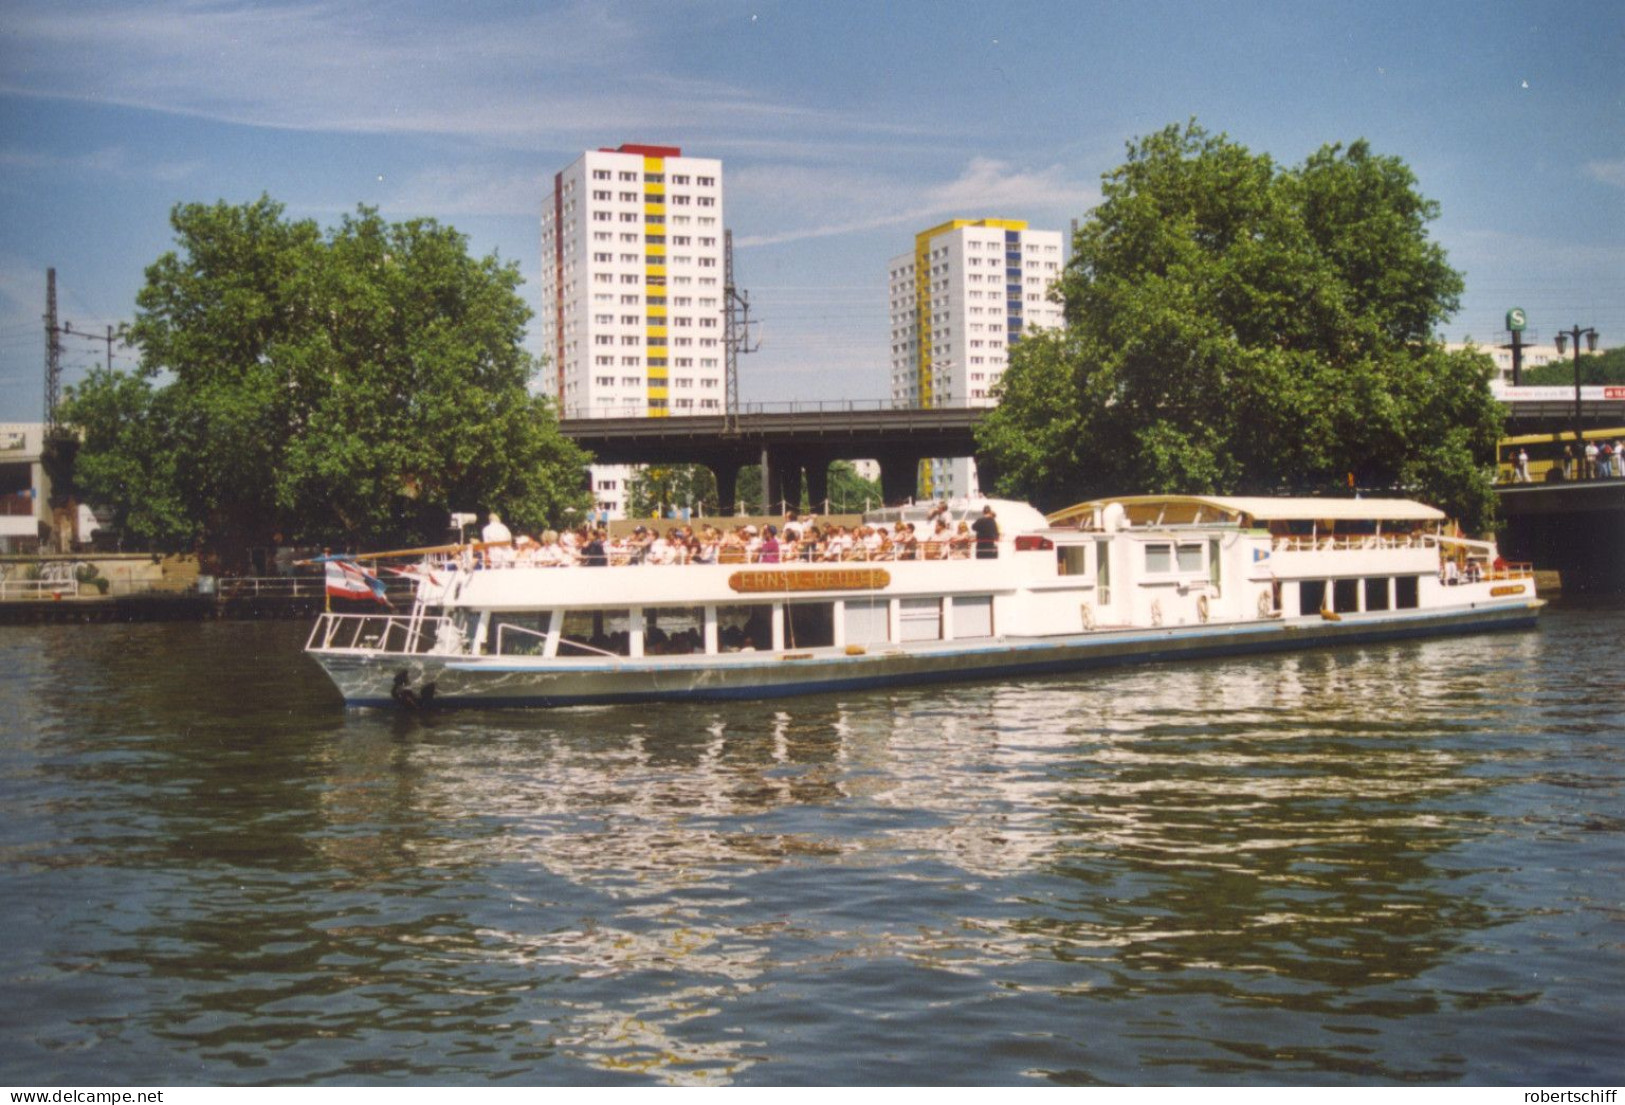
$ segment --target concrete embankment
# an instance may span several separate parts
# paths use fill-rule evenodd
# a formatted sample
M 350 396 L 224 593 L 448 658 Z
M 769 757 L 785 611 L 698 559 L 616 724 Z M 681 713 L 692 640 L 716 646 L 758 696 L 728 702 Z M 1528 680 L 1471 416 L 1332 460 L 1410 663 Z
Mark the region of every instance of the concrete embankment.
M 193 593 L 174 594 L 154 593 L 141 595 L 16 599 L 0 602 L 0 625 L 102 623 L 169 621 L 195 621 L 221 619 L 312 618 L 324 608 L 321 597 L 256 596 L 247 598 Z

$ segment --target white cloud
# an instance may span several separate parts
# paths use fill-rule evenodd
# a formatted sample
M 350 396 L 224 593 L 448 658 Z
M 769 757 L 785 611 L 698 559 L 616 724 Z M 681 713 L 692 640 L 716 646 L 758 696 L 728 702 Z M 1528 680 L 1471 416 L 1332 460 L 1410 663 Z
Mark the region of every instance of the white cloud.
M 1059 165 L 1040 169 L 1018 169 L 1003 161 L 980 157 L 973 158 L 955 180 L 921 186 L 901 175 L 887 176 L 856 174 L 839 170 L 784 165 L 743 169 L 729 176 L 730 204 L 760 203 L 781 211 L 801 212 L 804 221 L 779 231 L 743 236 L 736 243 L 742 247 L 772 245 L 863 232 L 900 225 L 923 229 L 932 220 L 950 217 L 1003 217 L 1025 219 L 1040 224 L 1083 214 L 1099 200 L 1098 190 L 1080 185 Z
M 0 169 L 13 169 L 25 171 L 41 171 L 67 169 L 105 176 L 164 182 L 183 180 L 195 174 L 203 166 L 199 161 L 179 162 L 144 161 L 132 156 L 127 147 L 111 146 L 67 157 L 37 151 L 12 148 L 0 149 Z
M 1625 188 L 1625 159 L 1608 161 L 1593 161 L 1588 163 L 1586 167 L 1589 175 L 1600 182 L 1621 188 Z
M 388 201 L 390 210 L 428 213 L 441 220 L 462 215 L 485 216 L 531 215 L 539 219 L 541 203 L 552 187 L 552 181 L 531 173 L 518 172 L 502 173 L 480 163 L 436 168 L 414 173 Z
M 679 134 L 695 139 L 762 128 L 895 132 L 895 127 L 760 96 L 752 90 L 671 72 L 672 38 L 694 33 L 705 12 L 675 6 L 573 3 L 491 14 L 492 9 L 430 6 L 418 9 L 317 2 L 258 4 L 237 0 L 173 0 L 132 7 L 19 4 L 7 13 L 6 65 L 0 66 L 0 91 L 25 96 L 127 106 L 242 125 L 339 133 L 442 135 L 525 148 L 569 147 L 632 135 L 648 142 Z

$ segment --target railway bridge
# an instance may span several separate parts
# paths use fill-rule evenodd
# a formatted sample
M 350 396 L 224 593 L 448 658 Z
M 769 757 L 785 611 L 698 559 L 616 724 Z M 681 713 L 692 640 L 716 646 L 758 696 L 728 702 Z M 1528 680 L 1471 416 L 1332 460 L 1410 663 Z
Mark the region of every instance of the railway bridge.
M 802 475 L 806 476 L 809 502 L 822 503 L 828 496 L 828 465 L 836 460 L 873 459 L 880 465 L 883 494 L 887 502 L 900 502 L 916 494 L 919 462 L 928 458 L 969 456 L 975 453 L 974 427 L 987 412 L 985 408 L 894 409 L 878 400 L 768 404 L 752 405 L 738 415 L 569 419 L 560 422 L 562 433 L 606 464 L 702 464 L 716 475 L 723 515 L 733 513 L 735 484 L 741 468 L 758 463 L 764 470 L 764 502 L 799 501 Z

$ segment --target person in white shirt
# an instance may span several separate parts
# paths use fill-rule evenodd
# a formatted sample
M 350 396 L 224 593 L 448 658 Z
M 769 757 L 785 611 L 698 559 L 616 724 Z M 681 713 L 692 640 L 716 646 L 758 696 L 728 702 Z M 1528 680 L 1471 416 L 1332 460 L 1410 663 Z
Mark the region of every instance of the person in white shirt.
M 512 534 L 497 512 L 492 511 L 488 517 L 488 522 L 482 531 L 482 541 L 489 547 L 485 550 L 487 565 L 491 567 L 508 567 L 513 563 L 514 553 L 512 546 Z

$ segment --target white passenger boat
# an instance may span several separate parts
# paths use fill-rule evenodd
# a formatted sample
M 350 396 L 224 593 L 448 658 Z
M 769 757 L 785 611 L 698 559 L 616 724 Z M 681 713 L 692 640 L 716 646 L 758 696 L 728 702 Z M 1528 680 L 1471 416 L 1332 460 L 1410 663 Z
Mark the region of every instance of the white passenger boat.
M 322 615 L 306 644 L 350 706 L 556 706 L 665 700 L 748 699 L 926 682 L 949 682 L 1532 626 L 1542 605 L 1529 567 L 1502 563 L 1492 544 L 1456 537 L 1441 511 L 1408 500 L 1141 496 L 1084 503 L 1046 518 L 1023 503 L 993 501 L 1001 532 L 995 559 L 955 558 L 927 545 L 919 558 L 823 562 L 491 568 L 456 562 L 421 568 L 415 603 L 408 612 Z M 877 524 L 926 518 L 923 506 L 882 511 Z

